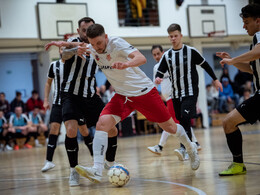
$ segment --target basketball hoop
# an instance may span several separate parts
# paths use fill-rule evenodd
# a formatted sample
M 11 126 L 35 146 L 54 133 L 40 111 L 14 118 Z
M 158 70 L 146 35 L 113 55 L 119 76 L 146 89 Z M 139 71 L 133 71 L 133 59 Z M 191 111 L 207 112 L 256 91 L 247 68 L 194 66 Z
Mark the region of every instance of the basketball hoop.
M 208 33 L 208 37 L 217 37 L 221 38 L 227 36 L 226 31 L 225 30 L 221 30 L 219 31 L 213 31 Z
M 64 34 L 64 39 L 65 41 L 72 37 L 76 37 L 79 35 L 76 33 L 66 33 L 68 34 Z

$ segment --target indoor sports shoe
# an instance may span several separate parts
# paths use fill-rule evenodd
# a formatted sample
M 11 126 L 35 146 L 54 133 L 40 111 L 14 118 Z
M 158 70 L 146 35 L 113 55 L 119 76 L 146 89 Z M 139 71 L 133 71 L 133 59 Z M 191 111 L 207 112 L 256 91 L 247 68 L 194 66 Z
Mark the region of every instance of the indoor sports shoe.
M 197 147 L 195 143 L 191 142 L 191 150 L 187 151 L 190 158 L 191 164 L 191 166 L 192 170 L 196 170 L 198 169 L 200 165 L 200 161 L 197 151 Z
M 114 162 L 105 161 L 104 168 L 107 170 L 111 169 L 109 168 L 111 167 L 117 164 L 118 164 L 118 163 L 114 161 Z
M 246 168 L 244 164 L 245 163 L 239 163 L 233 162 L 228 168 L 228 169 L 223 171 L 219 173 L 219 176 L 230 176 L 235 175 L 246 174 L 247 170 L 246 172 Z
M 147 147 L 147 148 L 149 151 L 158 155 L 161 155 L 162 151 L 160 147 L 158 146 L 160 145 L 154 145 L 156 146 Z
M 174 151 L 174 155 L 176 155 L 180 161 L 185 161 L 185 155 L 186 151 L 185 148 L 181 147 L 179 149 L 175 149 Z
M 29 149 L 31 149 L 33 147 L 27 143 L 23 145 L 25 146 L 25 147 Z
M 11 147 L 12 146 L 6 145 L 4 149 L 4 150 L 8 151 L 12 151 L 14 149 Z
M 79 186 L 79 180 L 80 176 L 79 175 L 75 169 L 76 168 L 71 168 L 70 171 L 69 184 L 71 187 L 78 186 Z
M 195 142 L 197 146 L 197 151 L 200 151 L 202 149 L 201 145 L 197 142 Z
M 17 145 L 15 145 L 14 148 L 14 150 L 19 150 L 19 146 Z
M 40 170 L 43 172 L 45 172 L 55 167 L 55 164 L 53 162 L 46 160 L 45 163 L 44 167 Z
M 79 174 L 84 177 L 88 178 L 91 182 L 96 183 L 100 183 L 101 179 L 102 179 L 102 175 L 100 175 L 97 173 L 97 169 L 92 167 L 84 167 L 80 165 L 77 165 L 75 168 L 75 169 L 77 172 Z

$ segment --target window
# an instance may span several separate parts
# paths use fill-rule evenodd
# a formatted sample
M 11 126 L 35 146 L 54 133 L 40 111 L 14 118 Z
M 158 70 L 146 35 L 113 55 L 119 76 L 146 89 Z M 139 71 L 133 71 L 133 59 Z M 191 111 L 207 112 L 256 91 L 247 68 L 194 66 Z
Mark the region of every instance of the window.
M 136 26 L 159 26 L 158 4 L 157 0 L 117 0 L 118 14 L 119 22 L 119 26 Z

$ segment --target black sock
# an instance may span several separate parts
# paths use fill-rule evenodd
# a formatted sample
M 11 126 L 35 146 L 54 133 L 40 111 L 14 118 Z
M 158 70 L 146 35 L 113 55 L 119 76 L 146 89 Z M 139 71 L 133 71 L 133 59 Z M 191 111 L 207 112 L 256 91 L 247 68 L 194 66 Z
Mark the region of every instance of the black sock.
M 91 156 L 93 156 L 93 139 L 90 135 L 90 134 L 87 136 L 83 137 L 85 145 L 87 146 L 90 152 Z
M 54 150 L 55 152 L 58 136 L 59 135 L 50 134 L 49 136 L 49 140 L 47 146 L 47 151 L 46 158 L 48 161 L 52 161 L 53 160 Z
M 163 146 L 159 145 L 158 145 L 161 151 L 162 149 L 163 151 Z
M 67 136 L 66 134 L 65 142 L 65 146 L 67 153 L 71 169 L 72 168 L 74 168 L 77 164 L 78 166 L 78 146 L 77 137 L 71 138 L 67 137 Z
M 26 140 L 24 144 L 27 144 L 29 142 L 32 135 L 33 134 L 29 133 L 26 135 Z
M 242 135 L 240 129 L 238 128 L 239 129 L 229 134 L 226 134 L 227 142 L 230 150 L 233 156 L 233 162 L 242 163 L 243 163 L 243 159 L 242 146 Z
M 108 139 L 108 145 L 106 155 L 106 160 L 110 162 L 111 162 L 115 161 L 115 157 L 117 148 L 117 136 L 109 138 Z

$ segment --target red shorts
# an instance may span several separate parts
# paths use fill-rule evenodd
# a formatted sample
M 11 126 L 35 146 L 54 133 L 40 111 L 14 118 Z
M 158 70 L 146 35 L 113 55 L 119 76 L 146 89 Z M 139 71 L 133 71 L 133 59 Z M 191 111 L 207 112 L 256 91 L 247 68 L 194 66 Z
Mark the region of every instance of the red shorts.
M 180 124 L 175 115 L 175 112 L 173 104 L 173 100 L 171 99 L 170 98 L 167 102 L 167 107 L 169 111 L 169 113 L 170 113 L 172 117 L 175 122 L 176 123 Z
M 117 94 L 115 94 L 108 104 L 107 104 L 103 110 L 100 115 L 115 115 L 121 117 L 121 120 L 124 120 L 132 111 L 137 110 L 141 113 L 150 121 L 160 123 L 168 121 L 171 117 L 171 116 L 167 108 L 163 102 L 156 88 L 153 88 L 151 91 L 144 95 L 135 97 L 128 97 Z

